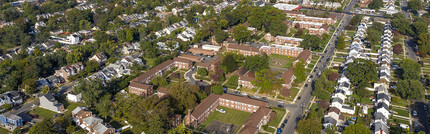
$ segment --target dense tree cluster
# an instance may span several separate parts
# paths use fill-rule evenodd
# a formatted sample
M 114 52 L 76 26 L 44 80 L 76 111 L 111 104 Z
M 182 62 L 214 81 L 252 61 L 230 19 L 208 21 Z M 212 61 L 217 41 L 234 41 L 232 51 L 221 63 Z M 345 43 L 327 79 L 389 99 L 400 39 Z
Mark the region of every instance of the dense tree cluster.
M 241 65 L 243 61 L 242 62 L 243 58 L 243 55 L 238 54 L 234 53 L 227 53 L 223 56 L 222 61 L 220 65 L 220 68 L 224 70 L 225 73 L 229 73 L 234 71 Z
M 355 88 L 354 92 L 358 95 L 363 97 L 368 95 L 368 93 L 365 89 L 365 87 L 369 86 L 371 82 L 372 83 L 375 82 L 378 78 L 378 71 L 377 67 L 378 65 L 373 62 L 373 61 L 361 59 L 355 59 L 353 62 L 348 65 L 348 67 L 345 72 L 348 77 L 351 81 L 351 83 Z
M 262 70 L 267 69 L 269 66 L 269 56 L 266 54 L 262 54 L 264 55 L 258 55 L 250 56 L 246 57 L 244 64 L 244 67 L 252 72 L 258 72 Z
M 269 93 L 279 92 L 282 88 L 283 87 L 282 84 L 284 83 L 284 79 L 280 79 L 277 77 L 278 73 L 270 70 L 271 69 L 267 69 L 260 72 L 256 72 L 255 77 L 256 75 L 255 81 L 252 81 L 252 84 L 259 89 L 260 92 L 265 93 Z

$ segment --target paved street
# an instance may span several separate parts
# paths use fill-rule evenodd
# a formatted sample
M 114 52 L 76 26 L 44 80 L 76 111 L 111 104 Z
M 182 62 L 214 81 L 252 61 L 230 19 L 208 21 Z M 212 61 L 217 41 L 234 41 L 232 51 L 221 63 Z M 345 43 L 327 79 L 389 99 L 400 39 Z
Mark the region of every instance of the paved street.
M 427 133 L 429 133 L 428 128 L 428 113 L 427 115 L 428 106 L 426 111 L 424 108 L 424 105 L 426 105 L 426 103 L 421 101 L 416 101 L 411 107 L 411 114 L 413 118 L 412 119 L 412 128 L 414 128 L 410 130 L 413 130 L 415 132 L 423 131 Z M 417 115 L 413 115 L 413 111 L 416 111 Z M 417 122 L 417 126 L 415 128 L 415 121 Z
M 192 68 L 190 71 L 186 72 L 185 77 L 187 77 L 186 80 L 187 78 L 187 82 L 193 85 L 196 84 L 199 86 L 205 86 L 210 85 L 209 83 L 205 81 L 200 81 L 193 78 L 195 77 L 192 77 L 192 74 L 196 73 L 197 69 L 196 68 Z
M 416 61 L 418 61 L 416 53 L 417 52 L 416 48 L 416 44 L 412 39 L 412 37 L 407 37 L 407 38 L 404 43 L 405 43 L 406 49 L 405 47 L 407 57 L 412 59 Z
M 333 57 L 335 49 L 335 44 L 337 41 L 338 37 L 346 26 L 348 25 L 350 20 L 352 17 L 352 15 L 348 14 L 343 18 L 343 20 L 339 27 L 335 32 L 335 34 L 329 42 L 329 44 L 326 48 L 323 55 L 318 62 L 316 66 L 316 71 L 315 69 L 313 73 L 309 74 L 315 77 L 310 78 L 311 82 L 306 84 L 310 85 L 306 87 L 305 86 L 300 96 L 300 100 L 298 99 L 295 104 L 291 104 L 287 106 L 286 105 L 286 109 L 290 111 L 290 114 L 288 118 L 287 117 L 288 121 L 283 130 L 283 134 L 293 134 L 296 129 L 298 121 L 303 117 L 305 111 L 311 100 L 312 96 L 312 83 L 319 77 L 322 72 L 328 65 L 330 61 L 331 60 L 327 58 Z M 351 1 L 351 5 L 347 5 L 350 7 L 352 6 L 352 2 Z

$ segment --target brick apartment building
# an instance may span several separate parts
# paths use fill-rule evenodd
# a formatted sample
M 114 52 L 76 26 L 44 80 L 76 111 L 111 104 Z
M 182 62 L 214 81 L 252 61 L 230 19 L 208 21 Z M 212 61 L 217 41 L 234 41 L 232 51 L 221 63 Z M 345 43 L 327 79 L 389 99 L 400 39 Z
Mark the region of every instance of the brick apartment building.
M 303 12 L 293 11 L 284 11 L 284 12 L 286 15 L 286 17 L 293 18 L 297 18 L 299 16 L 304 15 Z
M 282 45 L 292 46 L 296 47 L 301 45 L 299 44 L 304 40 L 300 38 L 289 37 L 283 36 L 277 36 L 274 38 L 275 44 Z
M 293 66 L 295 66 L 296 62 L 300 61 L 298 60 L 303 60 L 303 61 L 305 64 L 306 65 L 310 63 L 312 59 L 312 52 L 309 50 L 303 50 L 296 58 L 294 62 L 293 61 Z
M 188 70 L 192 68 L 193 64 L 193 62 L 187 59 L 179 58 L 178 59 L 177 57 L 172 60 L 168 60 L 155 67 L 148 71 L 142 74 L 134 79 L 130 81 L 129 89 L 129 93 L 134 94 L 141 95 L 145 96 L 153 94 L 153 86 L 148 84 L 149 83 L 153 77 L 157 76 L 162 75 L 167 71 L 173 68 L 181 68 L 186 69 Z
M 221 63 L 222 59 L 222 56 L 218 56 L 213 60 L 208 63 L 198 62 L 197 63 L 197 67 L 200 68 L 205 68 L 209 71 L 214 71 L 219 67 L 217 66 Z
M 329 26 L 326 24 L 321 23 L 317 22 L 301 21 L 293 21 L 293 26 L 298 26 L 300 28 L 307 29 L 309 32 L 309 34 L 316 35 L 321 35 L 325 33 L 329 33 Z
M 297 57 L 303 50 L 303 48 L 295 47 L 286 46 L 280 45 L 271 45 L 269 46 L 262 46 L 260 49 L 260 50 L 262 53 L 266 53 L 267 55 L 276 54 L 288 56 Z
M 250 89 L 254 88 L 254 85 L 252 83 L 253 80 L 254 82 L 255 78 L 249 76 L 243 75 L 244 76 L 239 76 L 238 83 L 238 85 L 244 88 L 246 88 Z
M 199 48 L 191 48 L 187 50 L 189 51 L 189 52 L 197 54 L 210 55 L 215 55 L 218 53 L 215 51 L 211 50 L 207 50 Z
M 253 134 L 257 133 L 259 129 L 269 121 L 269 116 L 272 110 L 268 108 L 265 108 L 269 105 L 265 102 L 247 98 L 248 97 L 234 96 L 236 95 L 225 94 L 221 95 L 211 94 L 205 99 L 191 112 L 191 110 L 188 111 L 188 115 L 185 116 L 185 124 L 189 126 L 196 127 L 204 122 L 209 115 L 219 106 L 222 106 L 238 110 L 252 113 L 245 123 L 240 127 L 244 128 L 238 133 L 243 134 Z
M 259 48 L 248 46 L 243 45 L 239 45 L 235 43 L 229 43 L 227 46 L 227 52 L 236 52 L 241 54 L 245 56 L 259 55 L 260 53 Z
M 84 64 L 83 66 L 82 62 L 77 62 L 79 63 L 76 63 L 62 67 L 58 70 L 55 71 L 55 76 L 60 77 L 61 77 L 68 82 L 69 81 L 68 78 L 70 76 L 77 75 L 80 71 L 84 70 Z
M 324 18 L 318 17 L 307 16 L 301 12 L 291 11 L 287 11 L 289 12 L 284 12 L 286 13 L 286 17 L 295 18 L 296 18 L 296 21 L 305 21 L 318 23 L 322 23 L 330 25 L 332 25 L 336 23 L 336 16 L 334 15 L 329 15 L 328 18 Z

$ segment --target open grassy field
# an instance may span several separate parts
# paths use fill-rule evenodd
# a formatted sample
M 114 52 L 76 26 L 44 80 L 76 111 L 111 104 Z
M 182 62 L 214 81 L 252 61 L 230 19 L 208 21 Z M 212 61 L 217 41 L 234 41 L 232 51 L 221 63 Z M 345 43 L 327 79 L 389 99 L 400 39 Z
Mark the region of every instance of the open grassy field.
M 398 112 L 396 114 L 401 116 L 408 117 L 409 117 L 409 114 L 407 110 L 405 109 L 398 108 L 396 107 L 392 107 L 391 109 L 396 112 Z
M 209 116 L 203 124 L 205 127 L 211 123 L 213 119 L 214 120 L 220 121 L 226 123 L 233 124 L 238 127 L 240 128 L 242 125 L 248 118 L 251 114 L 251 113 L 229 108 L 220 106 L 219 105 L 218 109 L 223 109 L 227 112 L 223 114 L 217 111 L 215 111 L 209 115 Z
M 30 113 L 30 114 L 34 115 L 38 115 L 40 119 L 41 118 L 45 119 L 47 118 L 51 118 L 56 114 L 58 113 L 42 108 L 38 107 L 36 108 L 28 113 Z
M 276 113 L 276 119 L 269 122 L 268 125 L 270 126 L 277 127 L 280 122 L 282 122 L 282 119 L 286 112 L 285 109 L 283 109 L 276 107 L 269 107 L 273 110 L 271 111 Z
M 268 57 L 270 57 L 270 66 L 273 66 L 283 68 L 288 68 L 292 67 L 292 65 L 294 61 L 297 58 L 295 57 L 288 56 L 273 54 L 272 54 Z
M 9 131 L 5 129 L 0 127 L 0 133 L 2 134 L 6 134 L 11 133 Z

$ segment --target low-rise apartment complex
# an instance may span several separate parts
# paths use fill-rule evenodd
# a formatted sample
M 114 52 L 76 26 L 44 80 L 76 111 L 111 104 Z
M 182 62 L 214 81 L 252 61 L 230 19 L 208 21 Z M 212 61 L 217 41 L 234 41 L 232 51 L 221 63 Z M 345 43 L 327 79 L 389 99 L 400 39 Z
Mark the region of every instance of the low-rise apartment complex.
M 240 134 L 254 134 L 258 133 L 258 130 L 269 121 L 269 116 L 272 110 L 266 107 L 269 105 L 265 102 L 251 99 L 244 97 L 227 94 L 220 95 L 212 94 L 205 99 L 191 112 L 191 109 L 185 117 L 185 124 L 189 126 L 196 127 L 204 122 L 207 118 L 218 106 L 222 106 L 238 110 L 252 113 L 250 116 L 241 127 L 242 127 Z
M 181 68 L 186 69 L 188 70 L 192 68 L 193 64 L 194 63 L 190 60 L 181 58 L 175 58 L 172 60 L 168 60 L 155 67 L 148 71 L 142 74 L 131 81 L 130 82 L 129 89 L 129 93 L 134 94 L 147 96 L 153 94 L 153 86 L 149 84 L 152 78 L 156 76 L 162 75 L 167 71 L 173 68 Z

